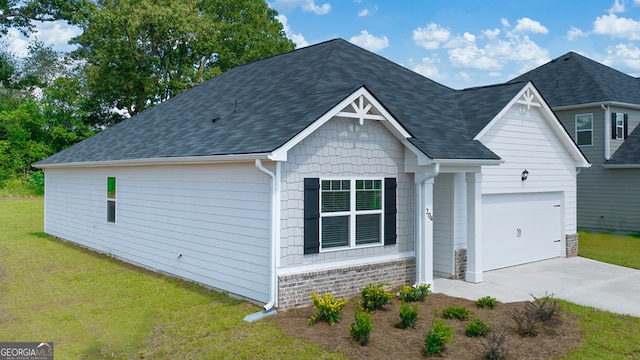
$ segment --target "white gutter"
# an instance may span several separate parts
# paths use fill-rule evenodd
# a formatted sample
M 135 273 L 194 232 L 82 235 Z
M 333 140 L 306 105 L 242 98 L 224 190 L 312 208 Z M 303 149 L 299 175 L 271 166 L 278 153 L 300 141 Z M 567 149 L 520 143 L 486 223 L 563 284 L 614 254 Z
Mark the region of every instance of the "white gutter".
M 602 105 L 630 108 L 633 109 L 640 109 L 640 105 L 636 104 L 620 102 L 612 101 L 605 101 L 603 102 L 597 102 L 569 105 L 553 107 L 552 110 L 556 111 L 580 109 L 588 107 L 599 107 Z
M 425 214 L 424 193 L 423 195 L 424 186 L 427 180 L 434 178 L 440 173 L 440 163 L 435 163 L 434 169 L 432 172 L 428 172 L 419 177 L 416 177 L 415 181 L 416 187 L 416 195 L 417 199 L 416 204 L 417 239 L 415 252 L 416 254 L 416 284 L 413 286 L 418 286 L 423 284 L 426 282 L 423 277 L 426 259 L 421 259 L 424 251 L 424 244 L 423 244 L 425 228 Z
M 611 128 L 609 123 L 610 115 L 610 107 L 604 104 L 600 105 L 604 112 L 604 155 L 605 161 L 610 159 L 610 144 L 611 134 L 610 132 Z
M 279 238 L 280 232 L 280 228 L 279 224 L 280 220 L 280 167 L 280 162 L 276 162 L 276 172 L 275 174 L 263 166 L 261 159 L 256 159 L 255 164 L 258 169 L 271 177 L 272 192 L 271 207 L 271 237 L 270 246 L 271 254 L 270 299 L 268 303 L 264 305 L 264 309 L 267 311 L 274 307 L 277 301 L 277 296 L 276 257 L 276 243 Z

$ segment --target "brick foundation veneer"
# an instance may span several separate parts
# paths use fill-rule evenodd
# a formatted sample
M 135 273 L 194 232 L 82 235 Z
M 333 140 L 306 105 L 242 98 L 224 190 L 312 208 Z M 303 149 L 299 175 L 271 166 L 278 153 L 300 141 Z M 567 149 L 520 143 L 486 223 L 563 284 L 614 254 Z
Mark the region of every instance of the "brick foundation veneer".
M 458 279 L 463 280 L 465 279 L 465 275 L 467 268 L 467 249 L 455 249 L 455 269 L 453 279 Z
M 566 256 L 569 257 L 574 257 L 578 255 L 578 235 L 577 233 L 575 234 L 567 234 L 565 238 L 566 238 Z
M 282 275 L 278 277 L 278 309 L 285 309 L 312 304 L 309 294 L 314 292 L 321 295 L 327 292 L 333 293 L 335 297 L 349 297 L 357 294 L 370 283 L 389 282 L 392 287 L 403 285 L 414 285 L 416 278 L 416 267 L 415 258 L 404 259 L 354 266 L 307 272 L 303 273 Z

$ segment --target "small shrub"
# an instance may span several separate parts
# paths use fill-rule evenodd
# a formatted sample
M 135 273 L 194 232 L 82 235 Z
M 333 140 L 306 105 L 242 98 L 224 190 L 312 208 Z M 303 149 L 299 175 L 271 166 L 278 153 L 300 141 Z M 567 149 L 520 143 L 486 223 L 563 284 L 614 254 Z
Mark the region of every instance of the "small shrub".
M 546 291 L 544 297 L 538 298 L 532 294 L 529 295 L 533 298 L 533 301 L 529 302 L 530 311 L 532 311 L 538 319 L 538 320 L 545 321 L 549 320 L 559 309 L 559 304 L 557 300 L 553 298 L 555 294 L 548 294 Z
M 333 294 L 331 293 L 326 293 L 320 297 L 315 293 L 310 294 L 313 301 L 317 314 L 311 317 L 308 321 L 310 325 L 319 320 L 323 320 L 328 322 L 331 327 L 340 320 L 342 308 L 346 305 L 347 301 L 346 299 L 334 299 Z
M 414 287 L 412 286 L 404 285 L 399 293 L 400 298 L 404 301 L 409 302 L 423 301 L 426 296 L 430 293 L 430 284 L 426 284 Z
M 491 326 L 483 322 L 482 320 L 475 318 L 466 326 L 465 330 L 467 337 L 483 337 L 488 334 L 491 330 Z
M 485 296 L 476 300 L 475 305 L 479 308 L 485 308 L 492 309 L 496 307 L 496 299 L 489 296 Z
M 409 302 L 402 301 L 400 305 L 400 322 L 395 324 L 395 327 L 403 329 L 410 327 L 414 328 L 417 321 L 419 306 L 419 304 L 415 304 L 413 307 Z
M 538 319 L 536 313 L 532 311 L 530 306 L 527 302 L 520 311 L 516 309 L 507 312 L 508 316 L 515 322 L 517 327 L 516 332 L 521 336 L 526 337 L 524 336 L 534 337 L 538 335 L 538 331 L 537 326 Z
M 425 339 L 425 351 L 427 355 L 434 355 L 440 353 L 445 350 L 445 344 L 452 340 L 453 336 L 454 330 L 453 326 L 447 326 L 444 319 L 437 317 L 438 311 L 436 308 L 432 322 L 430 330 Z
M 382 286 L 387 286 L 390 284 L 386 282 L 382 282 L 376 285 L 371 283 L 367 286 L 361 290 L 361 294 L 363 302 L 362 305 L 365 310 L 370 311 L 378 310 L 384 308 L 388 304 L 389 304 L 393 296 L 393 295 L 384 290 Z
M 496 331 L 490 331 L 486 337 L 481 343 L 485 349 L 484 358 L 488 360 L 505 360 L 508 356 L 508 350 L 505 345 L 507 338 L 505 333 L 503 329 Z
M 351 338 L 358 342 L 359 344 L 363 346 L 368 344 L 370 340 L 370 333 L 374 327 L 371 320 L 371 314 L 366 312 L 362 310 L 359 306 L 354 313 L 355 322 L 349 326 L 349 330 Z
M 446 318 L 454 318 L 462 321 L 466 321 L 469 317 L 474 312 L 470 310 L 463 306 L 450 306 L 443 310 L 443 316 Z

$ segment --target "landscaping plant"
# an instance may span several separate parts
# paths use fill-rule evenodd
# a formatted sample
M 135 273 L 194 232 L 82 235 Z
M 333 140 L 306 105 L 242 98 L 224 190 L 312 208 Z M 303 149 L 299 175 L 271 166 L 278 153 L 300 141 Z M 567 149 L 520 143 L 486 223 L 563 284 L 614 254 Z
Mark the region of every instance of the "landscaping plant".
M 440 353 L 445 350 L 445 344 L 453 339 L 454 327 L 446 325 L 444 319 L 438 317 L 438 309 L 436 309 L 434 313 L 430 330 L 425 339 L 425 351 L 428 356 Z
M 470 337 L 483 337 L 488 334 L 491 330 L 491 326 L 490 326 L 479 319 L 475 318 L 466 326 L 465 331 L 466 335 Z
M 532 294 L 529 295 L 534 299 L 528 303 L 527 303 L 530 308 L 529 310 L 533 312 L 538 319 L 538 320 L 545 321 L 549 320 L 556 312 L 559 308 L 559 304 L 557 300 L 553 298 L 554 294 L 553 293 L 549 294 L 546 291 L 544 297 L 538 298 Z
M 430 293 L 430 284 L 424 284 L 417 286 L 412 286 L 404 285 L 400 291 L 399 295 L 402 301 L 409 302 L 423 301 L 426 296 Z
M 355 311 L 354 316 L 355 320 L 356 321 L 349 326 L 349 331 L 351 338 L 358 342 L 359 344 L 363 346 L 368 344 L 370 340 L 370 333 L 374 328 L 373 324 L 371 320 L 371 314 L 365 311 L 359 306 Z
M 474 312 L 470 310 L 463 306 L 450 306 L 443 310 L 443 316 L 446 318 L 454 318 L 462 321 L 466 321 L 469 317 Z
M 317 312 L 316 315 L 311 317 L 308 321 L 310 325 L 319 320 L 327 321 L 331 327 L 340 320 L 342 308 L 347 304 L 347 299 L 335 299 L 332 293 L 326 293 L 321 296 L 315 293 L 311 293 L 310 295 L 313 301 L 314 308 Z
M 383 308 L 392 301 L 391 300 L 394 296 L 382 288 L 391 284 L 386 282 L 382 282 L 376 285 L 371 283 L 367 286 L 361 290 L 362 301 L 363 301 L 362 305 L 365 310 L 370 311 L 378 310 Z
M 537 327 L 538 319 L 536 312 L 531 310 L 534 309 L 528 304 L 530 303 L 525 303 L 521 310 L 515 309 L 507 312 L 508 316 L 515 322 L 517 327 L 516 331 L 519 335 L 524 337 L 528 336 L 530 337 L 534 337 L 538 335 L 538 331 Z
M 410 327 L 414 328 L 417 321 L 419 307 L 419 303 L 412 306 L 409 302 L 405 301 L 401 301 L 399 309 L 400 313 L 400 322 L 395 324 L 395 327 L 403 329 Z
M 492 309 L 496 307 L 496 299 L 489 296 L 485 296 L 476 300 L 475 305 L 479 308 L 483 308 Z
M 505 332 L 502 328 L 498 330 L 494 330 L 489 332 L 485 339 L 481 342 L 485 350 L 484 354 L 484 358 L 488 360 L 503 360 L 508 358 L 508 351 L 505 344 L 507 339 Z

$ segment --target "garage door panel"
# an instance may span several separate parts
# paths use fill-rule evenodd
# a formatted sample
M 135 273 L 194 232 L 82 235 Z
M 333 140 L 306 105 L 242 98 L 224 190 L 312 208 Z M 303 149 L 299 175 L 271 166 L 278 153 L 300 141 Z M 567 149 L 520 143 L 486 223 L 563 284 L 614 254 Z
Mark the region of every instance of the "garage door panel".
M 485 270 L 490 270 L 560 256 L 562 225 L 561 193 L 531 193 L 529 194 L 511 194 L 489 195 L 483 196 L 483 266 Z

